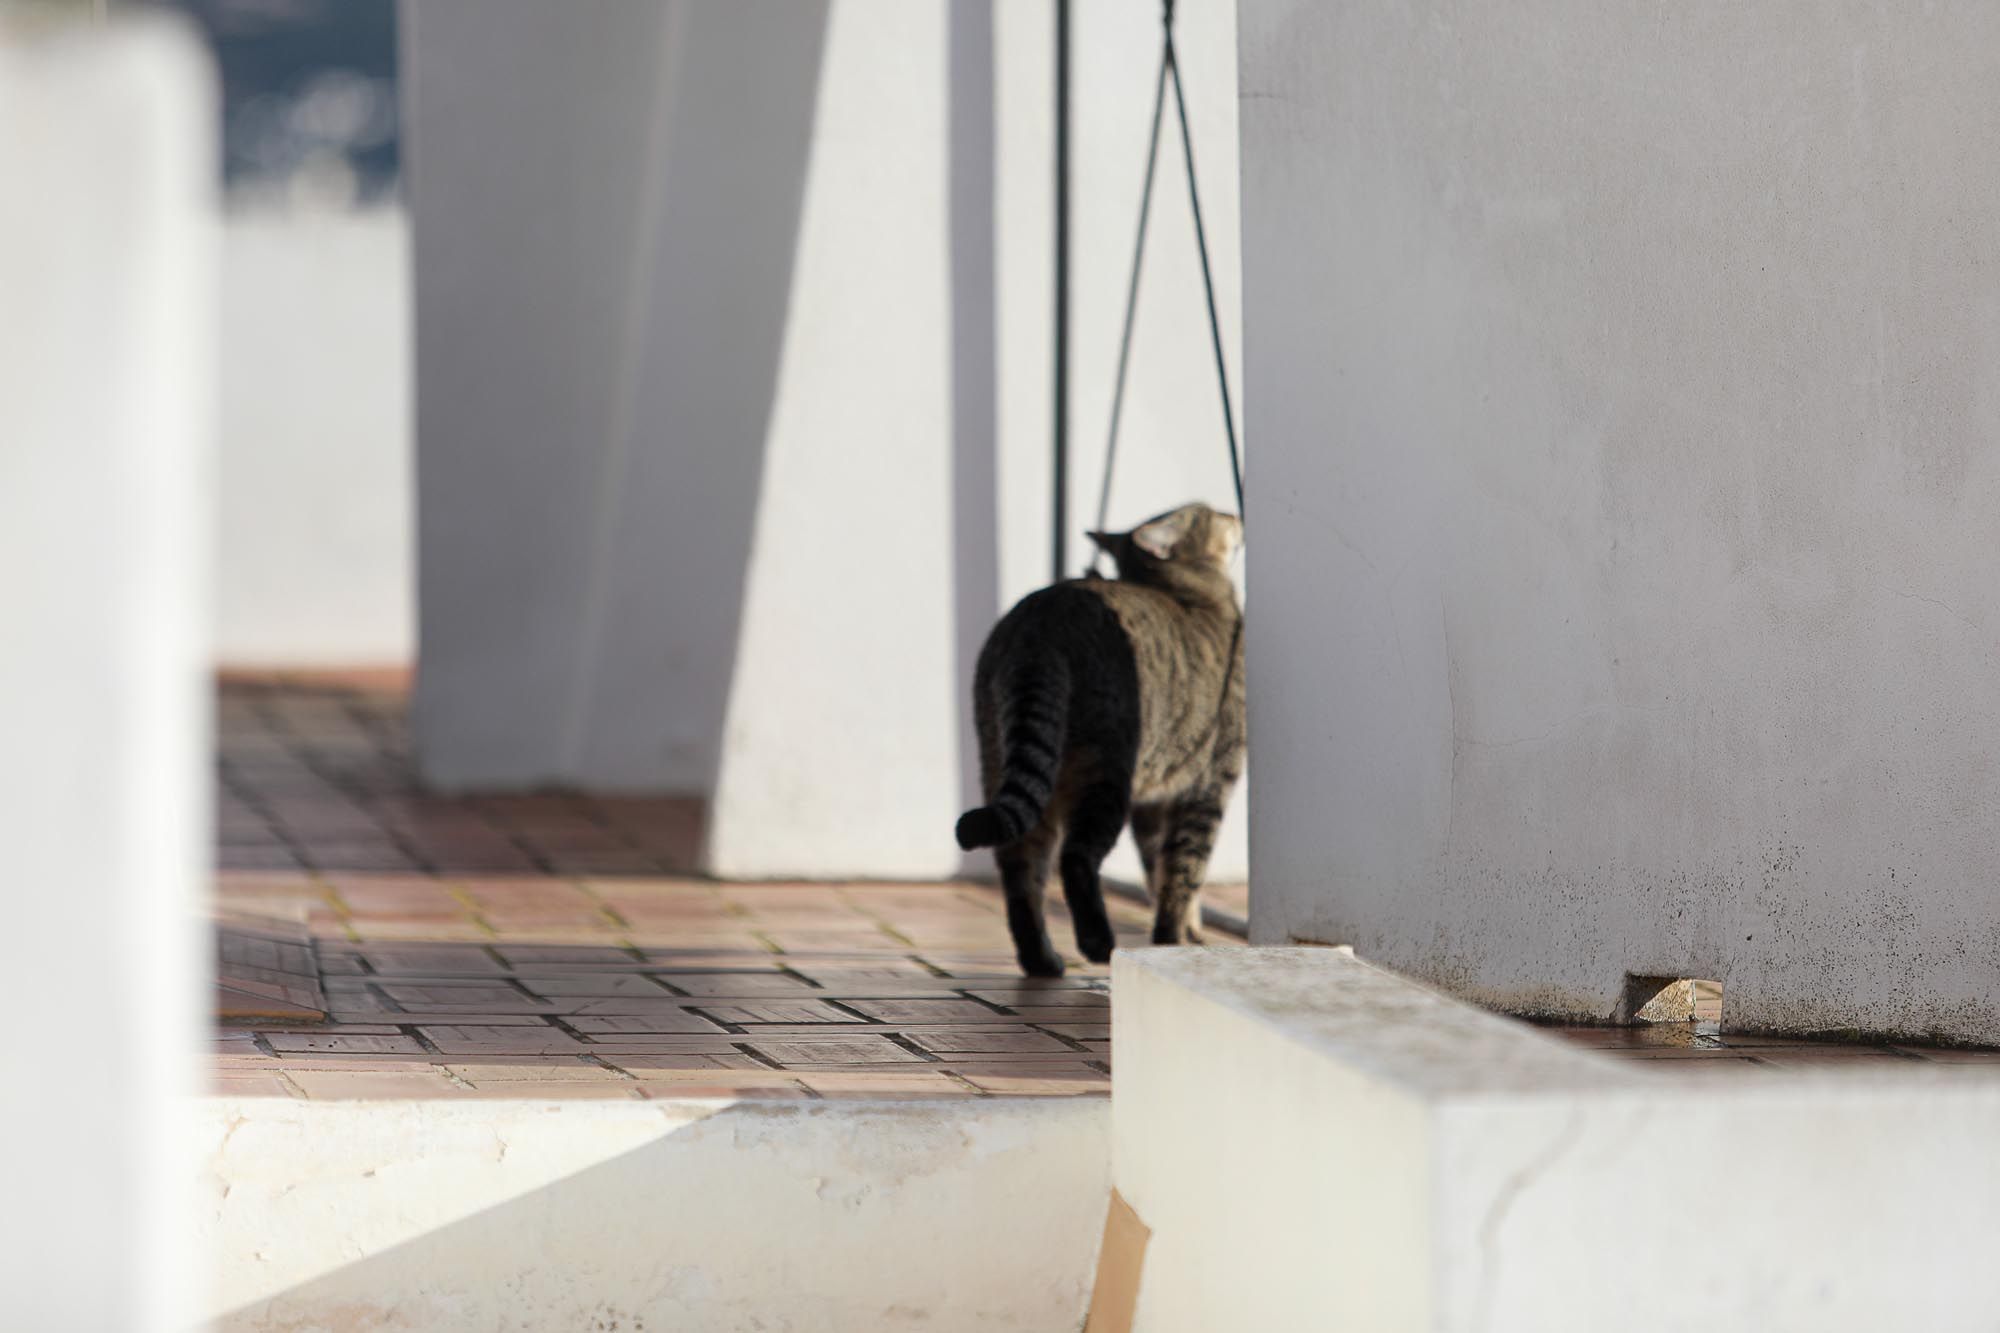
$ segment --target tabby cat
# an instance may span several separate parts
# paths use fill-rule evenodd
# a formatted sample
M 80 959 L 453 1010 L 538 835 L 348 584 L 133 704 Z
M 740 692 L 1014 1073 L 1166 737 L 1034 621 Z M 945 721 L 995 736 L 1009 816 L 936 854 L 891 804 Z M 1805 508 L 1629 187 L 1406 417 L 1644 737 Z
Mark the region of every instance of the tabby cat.
M 993 629 L 978 660 L 973 693 L 986 805 L 963 814 L 955 830 L 961 848 L 994 847 L 1020 966 L 1030 976 L 1060 976 L 1065 968 L 1046 931 L 1042 898 L 1052 867 L 1058 869 L 1082 955 L 1095 962 L 1107 961 L 1115 943 L 1102 896 L 1098 869 L 1129 819 L 1157 913 L 1152 937 L 1157 944 L 1200 943 L 1198 900 L 1219 822 L 1244 763 L 1245 721 L 1242 618 L 1227 566 L 1241 539 L 1240 519 L 1196 502 L 1161 515 L 1124 534 L 1089 534 L 1117 565 L 1116 580 L 1091 577 L 1059 583 L 1026 596 Z

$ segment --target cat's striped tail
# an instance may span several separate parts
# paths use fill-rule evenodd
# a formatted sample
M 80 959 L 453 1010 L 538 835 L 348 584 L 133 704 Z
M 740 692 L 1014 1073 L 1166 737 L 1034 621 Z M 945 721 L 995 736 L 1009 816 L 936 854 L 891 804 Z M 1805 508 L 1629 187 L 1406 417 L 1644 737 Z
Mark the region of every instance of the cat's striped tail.
M 1002 749 L 1001 780 L 989 804 L 966 812 L 956 823 L 956 839 L 963 850 L 1010 844 L 1035 827 L 1054 791 L 1063 753 L 1070 688 L 1067 667 L 1057 659 L 1018 676 L 1001 701 L 999 739 Z

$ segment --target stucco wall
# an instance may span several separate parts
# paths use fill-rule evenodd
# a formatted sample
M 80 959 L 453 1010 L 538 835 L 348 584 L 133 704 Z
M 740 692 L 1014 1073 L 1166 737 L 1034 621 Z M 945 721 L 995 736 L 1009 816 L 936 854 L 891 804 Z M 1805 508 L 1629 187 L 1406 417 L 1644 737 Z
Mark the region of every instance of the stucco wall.
M 413 475 L 407 219 L 399 207 L 346 211 L 248 209 L 230 213 L 222 229 L 221 373 L 222 393 L 216 655 L 230 666 L 406 664 L 414 656 Z
M 982 3 L 839 3 L 813 7 L 607 6 L 601 23 L 533 4 L 419 0 L 406 11 L 410 176 L 415 208 L 422 634 L 417 736 L 428 774 L 447 785 L 517 787 L 554 782 L 711 795 L 710 867 L 734 875 L 948 875 L 963 865 L 949 830 L 968 800 L 967 687 L 979 642 L 1000 610 L 1049 577 L 1050 39 L 1048 12 Z M 1133 11 L 1129 24 L 1079 18 L 1077 349 L 1072 571 L 1083 566 L 1147 129 L 1158 18 Z M 1167 146 L 1113 523 L 1130 523 L 1196 494 L 1227 501 L 1228 473 L 1176 148 Z M 1227 320 L 1233 328 L 1233 120 L 1228 5 L 1192 5 L 1190 74 Z M 1243 873 L 1240 820 L 1216 860 L 1218 878 Z
M 1256 443 L 1250 634 L 1259 939 L 1349 942 L 1365 957 L 1517 1010 L 1608 1015 L 1626 973 L 1721 978 L 1727 1024 L 2000 1038 L 1999 752 L 2000 290 L 2000 12 L 1976 6 L 1760 3 L 1697 8 L 1539 0 L 1510 5 L 1245 1 L 1240 13 L 1248 430 Z
M 0 1228 L 0 1320 L 13 1328 L 179 1330 L 191 1325 L 201 1259 L 189 1237 L 185 1131 L 209 984 L 197 909 L 208 847 L 207 664 L 215 392 L 214 102 L 210 71 L 193 41 L 152 21 L 36 37 L 0 19 L 0 357 L 0 560 L 9 637 L 0 658 L 0 822 L 6 829 L 9 928 L 0 937 L 0 1004 L 17 1017 L 0 1043 L 10 1072 L 0 1083 L 0 1176 L 12 1203 Z M 78 1034 L 91 1033 L 91 1058 L 78 1059 Z M 41 1021 L 56 994 L 63 1017 Z

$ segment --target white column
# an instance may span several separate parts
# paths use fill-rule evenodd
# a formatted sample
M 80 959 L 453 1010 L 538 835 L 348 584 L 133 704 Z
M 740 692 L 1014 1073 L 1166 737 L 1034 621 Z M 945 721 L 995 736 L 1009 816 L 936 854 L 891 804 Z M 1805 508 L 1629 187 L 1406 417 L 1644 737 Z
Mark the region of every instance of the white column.
M 1253 438 L 1250 654 L 1260 941 L 1330 941 L 1486 1001 L 1529 1011 L 1609 1016 L 1629 974 L 1721 979 L 1726 1024 L 2000 1040 L 2000 819 L 1997 533 L 2000 529 L 2000 181 L 1982 147 L 2000 136 L 2000 10 L 1951 6 L 1916 24 L 1894 3 L 1745 3 L 1721 11 L 1532 0 L 1504 7 L 1246 0 L 1241 6 L 1248 427 Z
M 193 1084 L 205 968 L 198 916 L 209 839 L 207 770 L 209 529 L 212 509 L 215 108 L 207 65 L 180 31 L 148 23 L 36 39 L 0 37 L 0 421 L 0 567 L 7 571 L 8 648 L 0 654 L 0 824 L 5 830 L 8 929 L 0 937 L 0 1005 L 8 1015 L 0 1098 L 7 1203 L 0 1216 L 0 1300 L 10 1327 L 78 1330 L 183 1329 L 201 1265 L 185 1244 L 192 1202 L 184 1106 Z

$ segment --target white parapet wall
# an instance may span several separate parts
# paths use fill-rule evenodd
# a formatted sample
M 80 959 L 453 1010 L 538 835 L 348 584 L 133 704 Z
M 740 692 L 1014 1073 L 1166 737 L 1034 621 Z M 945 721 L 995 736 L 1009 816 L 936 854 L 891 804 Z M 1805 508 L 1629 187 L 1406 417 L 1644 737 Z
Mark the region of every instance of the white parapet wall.
M 2000 581 L 1993 578 L 2000 503 L 2000 184 L 1984 147 L 2000 136 L 2000 8 L 1947 5 L 1915 22 L 1903 4 L 1754 1 L 1717 8 L 1536 0 L 1513 4 L 1244 0 L 1239 10 L 1248 430 L 1255 443 L 1249 634 L 1258 941 L 1336 943 L 1462 994 L 1521 1011 L 1610 1016 L 1628 974 L 1722 980 L 1728 1025 L 2000 1041 L 1999 751 Z
M 200 1260 L 188 1246 L 183 1109 L 195 1063 L 205 968 L 196 911 L 207 851 L 208 627 L 215 401 L 215 108 L 209 69 L 181 30 L 154 21 L 39 36 L 13 32 L 0 14 L 0 569 L 5 569 L 7 642 L 0 654 L 0 825 L 5 831 L 8 928 L 0 938 L 0 1001 L 12 1018 L 0 1050 L 0 1176 L 9 1200 L 0 1232 L 0 1323 L 15 1329 L 175 1330 L 187 1327 Z
M 1255 1329 L 1262 1333 L 1584 1333 L 1686 1330 L 1990 1330 L 1996 1313 L 1990 1256 L 2000 1249 L 2000 1077 L 1972 1066 L 1915 1073 L 1769 1073 L 1718 1082 L 1621 1066 L 1328 949 L 1136 950 L 1115 955 L 1113 1184 L 1150 1228 L 1135 1328 L 1145 1333 Z
M 1082 1321 L 1107 1196 L 1109 1107 L 1102 1097 L 893 1103 L 510 1101 L 312 1103 L 269 1099 L 208 1102 L 199 1131 L 203 1202 L 197 1230 L 218 1261 L 208 1308 L 218 1333 L 288 1333 L 292 1330 L 766 1330 L 770 1333 L 961 1333 L 1076 1329 Z

